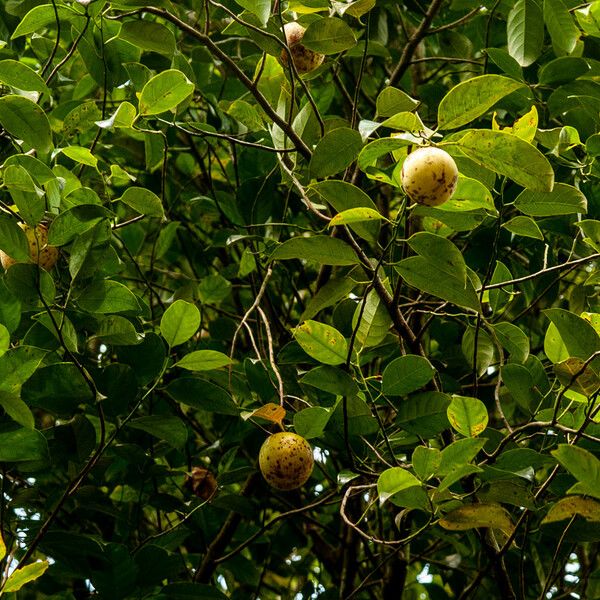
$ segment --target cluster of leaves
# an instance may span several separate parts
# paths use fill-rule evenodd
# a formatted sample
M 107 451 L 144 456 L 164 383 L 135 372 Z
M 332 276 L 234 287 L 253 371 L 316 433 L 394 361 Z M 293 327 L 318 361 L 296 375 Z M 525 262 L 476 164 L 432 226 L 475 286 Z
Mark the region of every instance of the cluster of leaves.
M 550 0 L 405 0 L 288 0 L 187 0 L 146 5 L 139 0 L 5 0 L 0 5 L 0 249 L 20 261 L 0 276 L 0 595 L 25 599 L 126 598 L 487 598 L 600 597 L 600 400 L 600 277 L 600 60 L 600 1 Z M 257 475 L 257 453 L 267 434 L 281 426 L 295 430 L 314 445 L 317 464 L 311 480 L 299 491 L 278 494 Z M 400 186 L 401 164 L 412 147 L 433 142 L 453 156 L 460 172 L 456 194 L 440 208 L 410 205 Z M 306 27 L 304 45 L 327 56 L 323 64 L 305 77 L 281 63 L 283 23 L 296 18 Z M 49 243 L 60 248 L 61 259 L 50 273 L 31 262 L 21 223 L 48 223 Z

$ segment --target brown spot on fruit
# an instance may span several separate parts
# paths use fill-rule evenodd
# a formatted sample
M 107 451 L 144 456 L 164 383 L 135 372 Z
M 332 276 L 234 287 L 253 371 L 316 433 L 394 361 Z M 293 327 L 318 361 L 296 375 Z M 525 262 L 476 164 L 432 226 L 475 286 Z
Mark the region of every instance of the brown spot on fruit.
M 309 478 L 313 469 L 314 462 L 311 445 L 302 437 L 292 432 L 282 432 L 271 435 L 262 445 L 259 455 L 259 466 L 265 480 L 273 487 L 279 490 L 291 490 L 302 486 Z
M 452 196 L 456 188 L 458 177 L 458 170 L 455 162 L 449 154 L 440 148 L 430 147 L 423 147 L 414 151 L 406 158 L 401 171 L 401 178 L 405 193 L 412 201 L 429 206 L 438 206 L 444 203 Z
M 48 246 L 48 230 L 45 225 L 39 224 L 34 228 L 26 224 L 22 223 L 19 225 L 26 235 L 28 242 L 31 261 L 48 271 L 52 269 L 60 256 L 57 248 L 52 246 Z M 2 251 L 0 251 L 0 262 L 5 270 L 7 269 L 18 261 Z
M 284 32 L 287 44 L 290 50 L 293 62 L 299 74 L 307 73 L 319 67 L 324 61 L 324 55 L 313 51 L 302 45 L 301 42 L 305 32 L 305 28 L 295 22 L 290 22 L 284 25 Z M 289 54 L 284 48 L 281 53 L 281 61 L 285 68 L 289 66 Z

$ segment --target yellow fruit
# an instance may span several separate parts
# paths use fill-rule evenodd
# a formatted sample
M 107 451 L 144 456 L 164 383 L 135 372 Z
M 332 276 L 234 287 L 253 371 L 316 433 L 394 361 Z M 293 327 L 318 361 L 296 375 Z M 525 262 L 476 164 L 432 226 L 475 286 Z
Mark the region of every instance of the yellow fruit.
M 292 59 L 298 73 L 303 74 L 312 71 L 318 67 L 323 63 L 325 56 L 307 48 L 300 43 L 305 33 L 305 28 L 295 22 L 290 22 L 284 25 L 284 32 L 287 44 L 290 49 Z M 288 67 L 288 52 L 284 49 L 281 53 L 281 60 L 284 66 Z
M 456 188 L 458 177 L 458 170 L 455 162 L 449 154 L 441 149 L 433 147 L 424 147 L 416 150 L 409 154 L 403 164 L 401 175 L 402 184 L 407 195 L 414 202 L 429 206 L 439 206 L 448 200 L 453 194 Z
M 58 249 L 52 246 L 48 246 L 48 230 L 46 226 L 41 224 L 33 228 L 26 224 L 21 223 L 19 225 L 26 235 L 28 241 L 31 260 L 46 270 L 51 270 L 57 262 L 59 255 Z M 0 262 L 5 270 L 14 264 L 19 262 L 2 251 L 0 251 Z
M 279 490 L 291 490 L 302 486 L 309 478 L 313 470 L 314 460 L 311 446 L 304 438 L 294 433 L 282 432 L 271 435 L 263 444 L 260 450 L 259 459 L 260 469 L 266 481 L 273 487 Z

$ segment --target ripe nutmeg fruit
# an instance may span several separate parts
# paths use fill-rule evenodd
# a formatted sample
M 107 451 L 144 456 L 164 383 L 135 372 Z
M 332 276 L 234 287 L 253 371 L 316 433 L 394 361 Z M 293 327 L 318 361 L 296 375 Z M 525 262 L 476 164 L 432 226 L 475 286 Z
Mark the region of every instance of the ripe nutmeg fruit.
M 48 245 L 48 230 L 46 226 L 41 224 L 34 227 L 21 223 L 19 225 L 26 235 L 29 247 L 31 261 L 48 271 L 52 269 L 56 263 L 59 257 L 58 248 Z M 5 270 L 14 264 L 19 262 L 4 252 L 0 250 L 0 262 Z
M 296 22 L 289 22 L 283 27 L 287 46 L 289 47 L 293 62 L 299 74 L 304 74 L 314 70 L 323 63 L 325 56 L 307 48 L 301 43 L 306 29 Z M 289 56 L 287 50 L 283 49 L 281 53 L 281 61 L 285 68 L 289 66 Z
M 410 153 L 404 161 L 401 172 L 401 178 L 404 191 L 411 200 L 419 204 L 435 207 L 444 203 L 451 197 L 456 189 L 458 177 L 458 169 L 454 160 L 449 154 L 440 148 L 430 147 L 422 147 Z
M 268 437 L 262 445 L 259 455 L 259 465 L 263 476 L 267 483 L 276 489 L 284 491 L 296 489 L 304 484 L 309 478 L 312 472 L 314 464 L 313 454 L 311 446 L 303 437 L 291 432 L 279 432 Z

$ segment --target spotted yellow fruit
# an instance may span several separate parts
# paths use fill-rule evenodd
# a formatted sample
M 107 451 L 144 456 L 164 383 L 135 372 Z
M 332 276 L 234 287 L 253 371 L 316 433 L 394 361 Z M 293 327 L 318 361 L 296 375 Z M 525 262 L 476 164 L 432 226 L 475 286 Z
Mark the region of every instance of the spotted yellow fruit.
M 309 478 L 313 469 L 314 461 L 311 445 L 302 437 L 292 432 L 282 432 L 271 435 L 262 445 L 259 456 L 259 466 L 265 480 L 273 487 L 279 490 L 291 490 L 302 486 Z
M 58 248 L 48 245 L 48 230 L 46 226 L 40 224 L 34 228 L 26 224 L 21 223 L 19 225 L 26 235 L 28 241 L 31 260 L 46 270 L 51 270 L 57 262 L 59 255 Z M 0 250 L 0 261 L 4 269 L 7 269 L 18 261 L 8 255 L 4 252 Z
M 325 56 L 305 47 L 301 42 L 305 32 L 305 28 L 295 22 L 290 22 L 284 25 L 284 33 L 286 38 L 286 42 L 291 52 L 293 62 L 299 75 L 312 71 L 318 67 L 323 63 Z M 281 60 L 284 66 L 288 67 L 288 52 L 284 49 L 281 54 Z
M 405 192 L 410 199 L 416 203 L 428 206 L 438 206 L 450 199 L 456 188 L 458 177 L 458 170 L 455 162 L 449 154 L 441 149 L 433 147 L 423 147 L 410 153 L 403 164 L 401 175 L 402 184 Z

